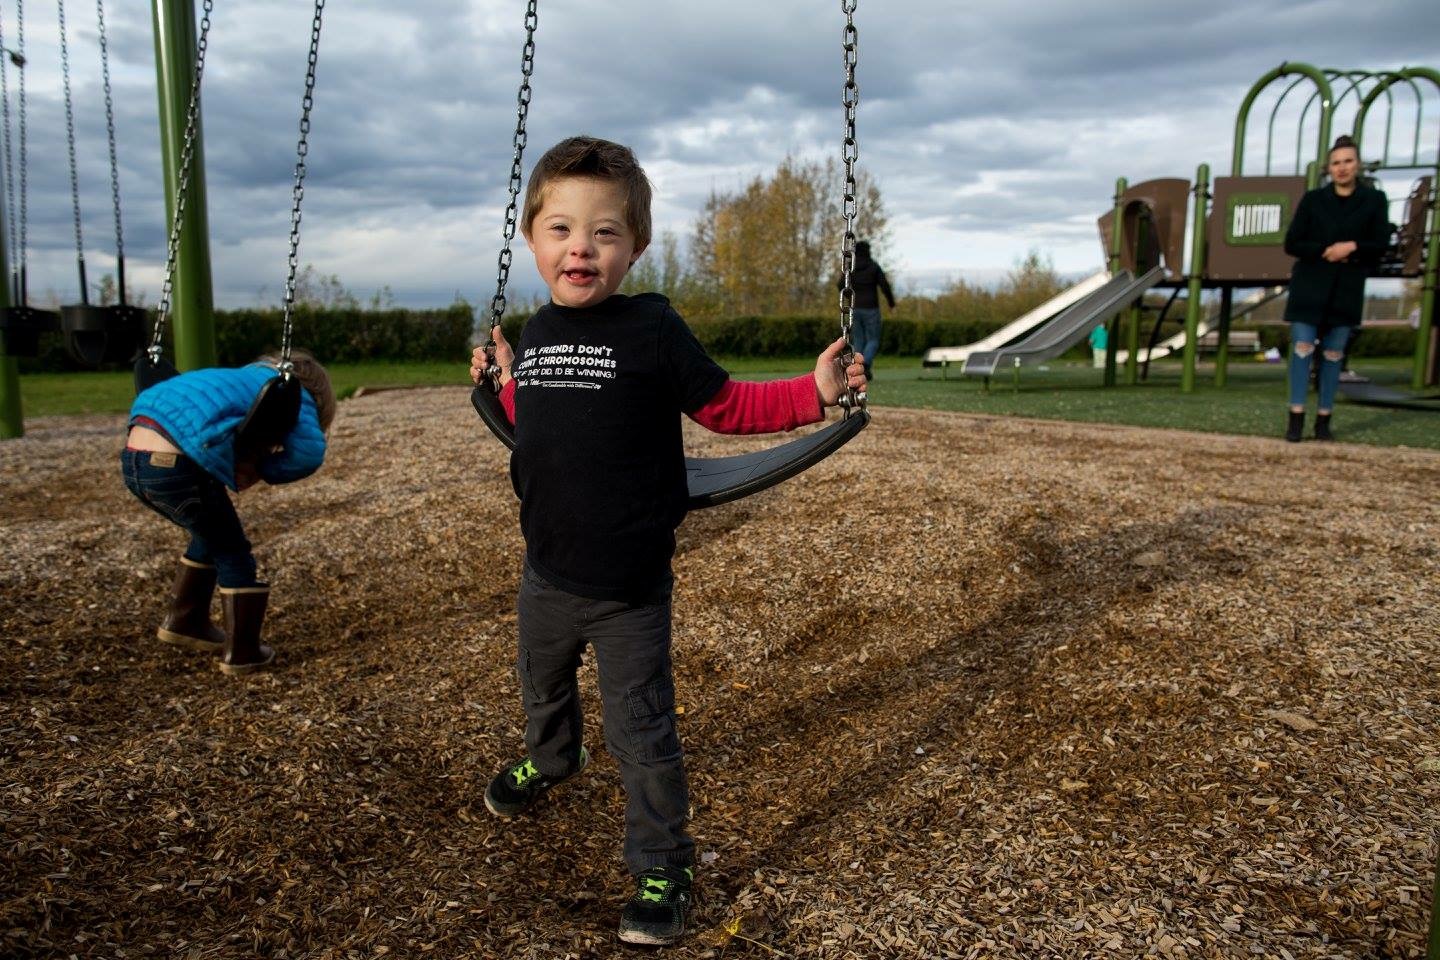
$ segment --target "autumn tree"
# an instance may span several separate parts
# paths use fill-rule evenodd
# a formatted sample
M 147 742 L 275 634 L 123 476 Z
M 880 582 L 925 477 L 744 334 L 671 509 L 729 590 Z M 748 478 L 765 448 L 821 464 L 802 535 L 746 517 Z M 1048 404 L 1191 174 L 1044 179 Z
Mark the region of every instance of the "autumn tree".
M 696 221 L 690 247 L 696 293 L 703 295 L 716 312 L 732 314 L 780 314 L 824 310 L 835 297 L 834 286 L 838 274 L 842 230 L 842 177 L 839 165 L 832 159 L 824 164 L 787 157 L 770 177 L 759 176 L 734 193 L 712 192 Z M 877 184 L 863 171 L 857 175 L 857 236 L 870 241 L 876 259 L 883 259 L 883 248 L 888 237 L 888 220 Z

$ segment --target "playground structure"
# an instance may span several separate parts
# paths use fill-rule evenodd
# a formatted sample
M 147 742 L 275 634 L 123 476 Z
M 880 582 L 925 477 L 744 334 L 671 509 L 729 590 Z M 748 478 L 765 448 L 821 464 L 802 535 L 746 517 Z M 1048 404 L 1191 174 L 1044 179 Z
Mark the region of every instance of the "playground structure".
M 983 341 L 965 347 L 933 349 L 924 357 L 927 367 L 962 362 L 964 374 L 989 377 L 1007 363 L 1016 366 L 1057 357 L 1100 323 L 1110 323 L 1104 381 L 1107 386 L 1117 383 L 1117 367 L 1123 366 L 1128 384 L 1139 380 L 1141 363 L 1180 350 L 1183 360 L 1181 391 L 1194 390 L 1200 337 L 1216 337 L 1214 384 L 1225 385 L 1230 349 L 1230 328 L 1237 316 L 1235 290 L 1259 289 L 1241 305 L 1247 311 L 1280 294 L 1287 285 L 1293 260 L 1282 249 L 1291 217 L 1305 191 L 1318 186 L 1341 107 L 1354 106 L 1350 134 L 1359 145 L 1366 177 L 1376 182 L 1386 172 L 1417 174 L 1404 195 L 1390 198 L 1395 224 L 1390 245 L 1372 276 L 1421 281 L 1421 290 L 1411 386 L 1417 392 L 1440 381 L 1435 318 L 1437 275 L 1440 271 L 1440 123 L 1433 155 L 1420 152 L 1427 110 L 1440 111 L 1440 73 L 1426 66 L 1379 72 L 1325 69 L 1287 61 L 1264 75 L 1250 88 L 1237 114 L 1230 176 L 1211 178 L 1209 164 L 1200 163 L 1194 181 L 1165 177 L 1132 185 L 1118 179 L 1113 208 L 1098 219 L 1109 273 L 1090 277 Z M 1264 133 L 1265 163 L 1260 174 L 1244 173 L 1248 123 L 1253 105 L 1272 84 L 1289 79 L 1275 100 Z M 1308 82 L 1314 89 L 1297 114 L 1293 171 L 1276 172 L 1276 120 L 1290 95 Z M 1150 288 L 1169 288 L 1173 293 L 1154 323 L 1149 351 L 1140 348 L 1140 295 Z M 1396 89 L 1409 89 L 1414 101 L 1413 137 L 1406 153 L 1395 138 Z M 1158 346 L 1156 342 L 1166 312 L 1182 292 L 1186 307 L 1183 333 Z M 1131 295 L 1114 303 L 1091 292 L 1105 279 Z M 1205 291 L 1218 291 L 1218 303 L 1205 319 Z M 1386 111 L 1371 110 L 1383 95 Z M 1188 223 L 1189 263 L 1184 265 Z

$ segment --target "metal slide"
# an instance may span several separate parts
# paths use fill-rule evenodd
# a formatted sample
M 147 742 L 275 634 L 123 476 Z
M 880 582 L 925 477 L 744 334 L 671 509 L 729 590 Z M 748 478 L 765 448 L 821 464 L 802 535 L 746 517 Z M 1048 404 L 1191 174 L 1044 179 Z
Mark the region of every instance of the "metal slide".
M 929 367 L 964 362 L 971 353 L 999 349 L 1029 334 L 1035 328 L 1055 318 L 1066 309 L 1105 285 L 1110 278 L 1109 270 L 1102 270 L 1080 281 L 1013 321 L 985 337 L 968 345 L 943 348 L 932 348 L 924 355 L 923 366 Z
M 1257 290 L 1232 306 L 1232 322 L 1241 318 L 1263 305 L 1286 293 L 1289 286 L 1275 286 Z M 1140 353 L 1141 362 L 1164 358 L 1183 348 L 1185 341 L 1183 326 L 1180 332 L 1158 343 L 1147 353 L 1142 346 Z M 1197 327 L 1197 340 L 1218 328 L 1219 308 L 1217 303 L 1207 316 L 1202 319 Z M 1128 351 L 1120 348 L 1117 352 L 1117 365 L 1124 365 L 1128 358 Z
M 1027 337 L 1000 349 L 972 353 L 966 358 L 963 369 L 965 375 L 991 377 L 1000 367 L 1040 362 L 1057 357 L 1087 337 L 1094 327 L 1125 307 L 1164 277 L 1164 268 L 1157 266 L 1137 278 L 1126 270 L 1119 271 L 1100 288 L 1077 302 Z

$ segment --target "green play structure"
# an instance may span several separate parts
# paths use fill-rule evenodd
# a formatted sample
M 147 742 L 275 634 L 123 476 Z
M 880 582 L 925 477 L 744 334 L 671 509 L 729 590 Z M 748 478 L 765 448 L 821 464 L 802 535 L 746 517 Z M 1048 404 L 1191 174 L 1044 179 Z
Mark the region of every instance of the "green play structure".
M 1422 287 L 1411 386 L 1417 392 L 1436 384 L 1440 376 L 1435 317 L 1437 272 L 1440 268 L 1440 122 L 1436 126 L 1432 149 L 1422 149 L 1427 108 L 1433 117 L 1440 113 L 1440 72 L 1425 66 L 1385 71 L 1319 69 L 1306 63 L 1286 62 L 1265 74 L 1247 92 L 1236 117 L 1230 176 L 1211 178 L 1208 164 L 1199 164 L 1193 187 L 1180 180 L 1154 180 L 1132 186 L 1118 182 L 1114 208 L 1099 221 L 1113 271 L 1127 269 L 1135 273 L 1161 260 L 1168 274 L 1156 287 L 1183 288 L 1186 298 L 1182 391 L 1193 391 L 1205 290 L 1219 291 L 1219 305 L 1211 327 L 1216 339 L 1215 384 L 1225 385 L 1235 289 L 1285 286 L 1293 261 L 1282 249 L 1290 219 L 1304 191 L 1319 186 L 1332 136 L 1341 131 L 1341 111 L 1346 111 L 1351 135 L 1359 145 L 1366 177 L 1408 173 L 1416 176 L 1405 197 L 1390 196 L 1394 229 L 1390 245 L 1372 277 L 1419 280 Z M 1283 172 L 1277 169 L 1277 120 L 1294 93 L 1309 90 L 1294 122 L 1294 168 Z M 1138 339 L 1137 310 L 1124 315 L 1123 341 L 1128 345 L 1127 378 L 1135 383 Z M 1252 108 L 1277 89 L 1262 138 L 1250 133 Z M 1264 166 L 1259 172 L 1246 172 L 1246 148 L 1251 139 L 1264 139 Z M 1396 137 L 1397 110 L 1413 105 L 1413 124 L 1406 144 Z M 1182 189 L 1189 192 L 1190 251 L 1188 269 L 1178 268 L 1187 211 Z
M 960 366 L 964 375 L 990 378 L 1007 369 L 1017 379 L 1022 366 L 1046 362 L 1083 341 L 1098 324 L 1108 324 L 1104 385 L 1115 385 L 1122 363 L 1126 382 L 1136 384 L 1149 360 L 1179 352 L 1183 358 L 1181 391 L 1194 391 L 1199 346 L 1214 341 L 1216 386 L 1225 385 L 1236 319 L 1286 292 L 1293 261 L 1282 248 L 1291 217 L 1305 191 L 1319 185 L 1332 135 L 1348 120 L 1368 178 L 1409 173 L 1415 176 L 1405 196 L 1390 194 L 1393 238 L 1373 277 L 1419 281 L 1422 291 L 1410 388 L 1418 392 L 1437 383 L 1435 292 L 1440 259 L 1440 235 L 1436 185 L 1440 183 L 1440 71 L 1423 67 L 1386 71 L 1324 70 L 1302 63 L 1285 63 L 1263 75 L 1248 91 L 1237 114 L 1230 175 L 1212 179 L 1209 164 L 1200 163 L 1194 181 L 1166 177 L 1132 185 L 1119 178 L 1112 208 L 1098 219 L 1106 267 L 984 339 L 965 346 L 929 350 L 924 366 Z M 1370 386 L 1368 398 L 1350 393 L 1351 399 L 1424 409 L 1440 409 L 1434 400 Z M 1149 345 L 1141 347 L 1142 297 L 1149 290 L 1170 290 L 1170 297 L 1152 324 Z M 1167 312 L 1184 295 L 1184 331 L 1161 344 L 1157 340 Z M 1251 111 L 1260 100 L 1273 101 L 1263 133 L 1250 131 Z M 1246 150 L 1252 140 L 1264 143 L 1264 169 L 1245 171 Z M 1277 145 L 1288 155 L 1290 132 L 1294 135 L 1293 169 L 1278 170 Z M 1236 290 L 1254 291 L 1239 303 L 1234 300 Z M 1294 94 L 1311 91 L 1302 104 Z

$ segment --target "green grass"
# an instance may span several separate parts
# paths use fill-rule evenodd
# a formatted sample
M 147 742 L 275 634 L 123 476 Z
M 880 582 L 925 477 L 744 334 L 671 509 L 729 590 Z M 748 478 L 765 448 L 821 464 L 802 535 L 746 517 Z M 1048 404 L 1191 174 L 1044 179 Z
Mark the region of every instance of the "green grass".
M 880 358 L 870 400 L 877 412 L 888 406 L 1181 429 L 1216 433 L 1278 436 L 1283 430 L 1286 388 L 1284 366 L 1237 358 L 1229 366 L 1229 384 L 1221 390 L 1213 386 L 1213 365 L 1202 364 L 1194 393 L 1181 394 L 1179 362 L 1156 362 L 1145 384 L 1102 389 L 1100 372 L 1081 362 L 1056 361 L 1043 368 L 1023 368 L 1016 388 L 1008 372 L 985 388 L 981 381 L 922 367 L 918 358 Z M 130 373 L 31 374 L 20 379 L 26 416 L 126 412 L 133 396 Z M 1361 406 L 1340 400 L 1334 419 L 1337 436 L 1347 442 L 1440 449 L 1440 416 L 1434 413 Z M 382 363 L 336 364 L 328 366 L 339 397 L 350 396 L 357 387 L 453 385 L 468 384 L 466 363 Z M 797 375 L 813 368 L 813 359 L 733 358 L 722 362 L 737 378 L 758 379 Z M 1376 381 L 1408 392 L 1410 360 L 1362 358 L 1352 366 Z

